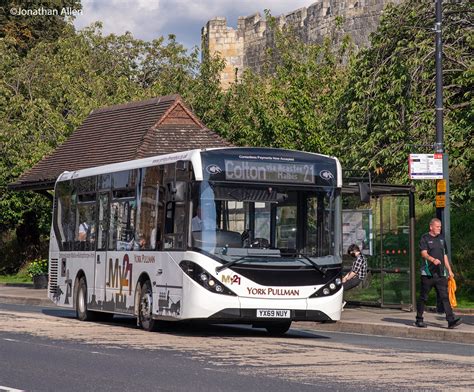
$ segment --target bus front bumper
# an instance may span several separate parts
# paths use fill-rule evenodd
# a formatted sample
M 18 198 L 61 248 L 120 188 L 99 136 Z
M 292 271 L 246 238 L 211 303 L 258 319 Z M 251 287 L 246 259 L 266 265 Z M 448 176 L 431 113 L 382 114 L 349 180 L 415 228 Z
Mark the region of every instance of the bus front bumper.
M 248 309 L 228 308 L 220 311 L 210 316 L 207 320 L 212 321 L 226 323 L 247 323 L 283 321 L 303 321 L 326 322 L 335 322 L 336 320 L 331 319 L 328 315 L 321 311 L 317 310 L 290 310 L 290 318 L 261 318 L 257 317 L 257 309 Z

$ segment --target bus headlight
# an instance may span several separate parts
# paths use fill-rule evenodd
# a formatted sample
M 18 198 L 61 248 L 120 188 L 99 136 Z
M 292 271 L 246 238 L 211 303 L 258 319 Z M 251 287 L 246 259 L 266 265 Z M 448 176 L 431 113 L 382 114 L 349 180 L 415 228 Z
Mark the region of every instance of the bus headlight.
M 332 281 L 327 283 L 317 291 L 309 297 L 314 298 L 327 296 L 332 295 L 339 291 L 342 287 L 342 281 L 339 276 Z
M 226 287 L 217 279 L 208 272 L 194 262 L 186 260 L 182 260 L 179 264 L 181 268 L 187 275 L 201 286 L 209 291 L 214 293 L 227 295 L 236 296 L 236 294 Z

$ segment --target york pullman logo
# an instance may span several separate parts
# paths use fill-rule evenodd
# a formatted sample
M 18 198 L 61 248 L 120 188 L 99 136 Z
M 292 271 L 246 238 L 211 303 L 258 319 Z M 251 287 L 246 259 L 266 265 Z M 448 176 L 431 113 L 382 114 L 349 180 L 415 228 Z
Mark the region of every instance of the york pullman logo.
M 249 295 L 264 296 L 299 296 L 299 289 L 295 289 L 275 288 L 257 288 L 247 287 L 248 293 Z

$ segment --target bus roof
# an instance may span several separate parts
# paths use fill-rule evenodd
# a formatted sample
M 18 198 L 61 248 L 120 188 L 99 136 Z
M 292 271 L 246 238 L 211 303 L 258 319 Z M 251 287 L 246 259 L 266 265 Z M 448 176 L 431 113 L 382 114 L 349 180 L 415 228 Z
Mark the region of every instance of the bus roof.
M 279 151 L 293 152 L 306 155 L 312 155 L 333 160 L 335 161 L 337 168 L 337 186 L 342 187 L 342 169 L 339 160 L 335 157 L 317 153 L 294 150 L 273 148 L 269 147 L 217 147 L 215 148 L 197 149 L 161 155 L 135 160 L 127 161 L 73 171 L 66 171 L 60 174 L 57 181 L 61 181 L 98 175 L 123 171 L 133 169 L 148 167 L 180 161 L 191 161 L 195 172 L 196 180 L 202 180 L 202 167 L 201 152 L 220 150 L 243 150 L 249 153 L 257 154 L 272 151 L 276 152 Z

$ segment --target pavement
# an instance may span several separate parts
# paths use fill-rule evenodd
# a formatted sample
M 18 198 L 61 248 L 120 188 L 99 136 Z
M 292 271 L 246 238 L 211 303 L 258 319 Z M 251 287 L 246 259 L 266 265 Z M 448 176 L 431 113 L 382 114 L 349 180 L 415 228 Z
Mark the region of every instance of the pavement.
M 454 329 L 448 329 L 444 314 L 439 316 L 431 307 L 425 312 L 424 319 L 428 326 L 427 328 L 418 328 L 414 326 L 415 312 L 397 309 L 361 306 L 355 306 L 348 303 L 344 309 L 341 320 L 335 323 L 294 322 L 291 327 L 306 330 L 317 331 L 328 331 L 354 333 L 369 335 L 420 339 L 470 344 L 474 344 L 474 309 L 455 309 L 455 315 L 462 317 L 463 323 Z M 47 289 L 34 289 L 32 285 L 0 284 L 0 303 L 9 303 L 50 307 L 56 307 L 47 297 Z

